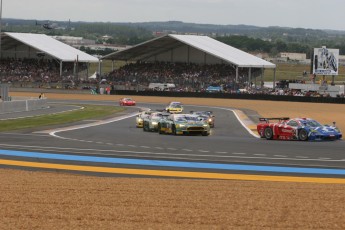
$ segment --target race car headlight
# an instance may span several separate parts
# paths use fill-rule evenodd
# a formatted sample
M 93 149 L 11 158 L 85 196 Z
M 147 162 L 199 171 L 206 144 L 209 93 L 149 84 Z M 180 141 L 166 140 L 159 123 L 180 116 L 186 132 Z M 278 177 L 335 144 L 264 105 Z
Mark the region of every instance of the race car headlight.
M 207 124 L 203 124 L 204 127 L 207 127 L 209 125 Z
M 157 125 L 159 123 L 157 122 L 152 122 L 152 125 Z
M 143 120 L 144 119 L 138 118 L 138 122 L 142 122 Z
M 341 132 L 339 128 L 335 127 L 334 126 L 334 130 L 339 133 Z
M 185 125 L 183 124 L 179 124 L 175 126 L 178 128 L 185 127 Z
M 319 131 L 312 129 L 310 131 L 310 135 L 312 135 L 315 136 L 313 135 L 321 134 Z

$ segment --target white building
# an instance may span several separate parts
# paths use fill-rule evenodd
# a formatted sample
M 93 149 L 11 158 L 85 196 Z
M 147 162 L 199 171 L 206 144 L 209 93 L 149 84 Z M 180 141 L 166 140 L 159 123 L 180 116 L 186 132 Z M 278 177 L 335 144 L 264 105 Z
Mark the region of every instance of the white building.
M 345 64 L 345 55 L 339 55 L 339 64 Z
M 288 60 L 303 61 L 307 60 L 306 59 L 306 54 L 304 53 L 282 53 L 284 52 L 280 53 L 280 57 L 282 58 L 286 58 Z
M 93 40 L 85 39 L 82 37 L 64 36 L 50 36 L 53 37 L 55 39 L 60 41 L 71 46 L 76 47 L 84 46 L 89 45 L 94 45 L 95 43 L 95 41 Z

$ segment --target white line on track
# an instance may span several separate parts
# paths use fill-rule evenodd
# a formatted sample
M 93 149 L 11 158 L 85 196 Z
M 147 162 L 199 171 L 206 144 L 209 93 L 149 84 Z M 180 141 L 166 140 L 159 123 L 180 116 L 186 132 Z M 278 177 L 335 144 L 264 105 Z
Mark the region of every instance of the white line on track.
M 68 127 L 58 129 L 54 130 L 38 132 L 39 133 L 43 133 L 48 132 L 49 134 L 50 135 L 59 138 L 65 139 L 69 139 L 70 138 L 65 138 L 58 135 L 57 134 L 57 133 L 62 132 L 75 130 L 92 127 L 102 125 L 107 124 L 118 121 L 126 119 L 137 115 L 138 114 L 137 112 L 126 115 L 105 120 L 98 121 L 93 123 L 79 125 Z
M 36 115 L 26 116 L 20 117 L 8 118 L 4 119 L 0 119 L 0 121 L 3 120 L 13 120 L 17 119 L 30 118 L 44 116 L 47 114 L 38 114 Z M 73 107 L 79 107 L 77 108 L 68 110 L 60 111 L 62 112 L 49 113 L 49 115 L 54 115 L 68 112 L 72 112 L 72 111 L 85 109 L 85 107 L 80 106 L 76 106 L 76 105 Z
M 203 150 L 197 150 L 200 152 L 207 153 L 211 151 Z

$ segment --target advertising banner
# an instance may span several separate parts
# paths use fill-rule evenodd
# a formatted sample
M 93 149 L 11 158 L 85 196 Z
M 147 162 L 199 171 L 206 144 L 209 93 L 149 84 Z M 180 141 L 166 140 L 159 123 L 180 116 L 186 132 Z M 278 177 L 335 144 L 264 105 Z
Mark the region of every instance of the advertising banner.
M 314 48 L 313 70 L 313 74 L 320 75 L 338 75 L 338 71 L 339 67 L 338 63 L 339 57 L 339 49 L 328 49 L 325 47 L 321 47 L 323 48 Z

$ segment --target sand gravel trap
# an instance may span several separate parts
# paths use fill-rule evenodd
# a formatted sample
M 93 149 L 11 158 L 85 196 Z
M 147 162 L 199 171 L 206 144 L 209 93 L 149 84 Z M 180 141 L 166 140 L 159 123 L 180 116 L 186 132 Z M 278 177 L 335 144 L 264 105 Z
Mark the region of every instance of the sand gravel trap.
M 96 177 L 54 172 L 36 172 L 6 169 L 0 169 L 0 229 L 345 229 L 345 185 L 270 182 L 173 179 L 113 178 Z M 222 99 L 179 99 L 186 104 L 192 104 L 226 106 L 240 108 L 247 108 L 258 111 L 261 116 L 307 116 L 313 117 L 325 123 L 337 120 L 340 127 L 345 130 L 344 114 L 345 109 L 343 105 L 236 100 Z M 118 100 L 119 96 L 45 94 L 49 98 L 61 98 L 99 100 Z M 137 101 L 156 102 L 167 102 L 177 98 L 134 97 Z M 27 93 L 16 93 L 16 95 L 31 95 Z

